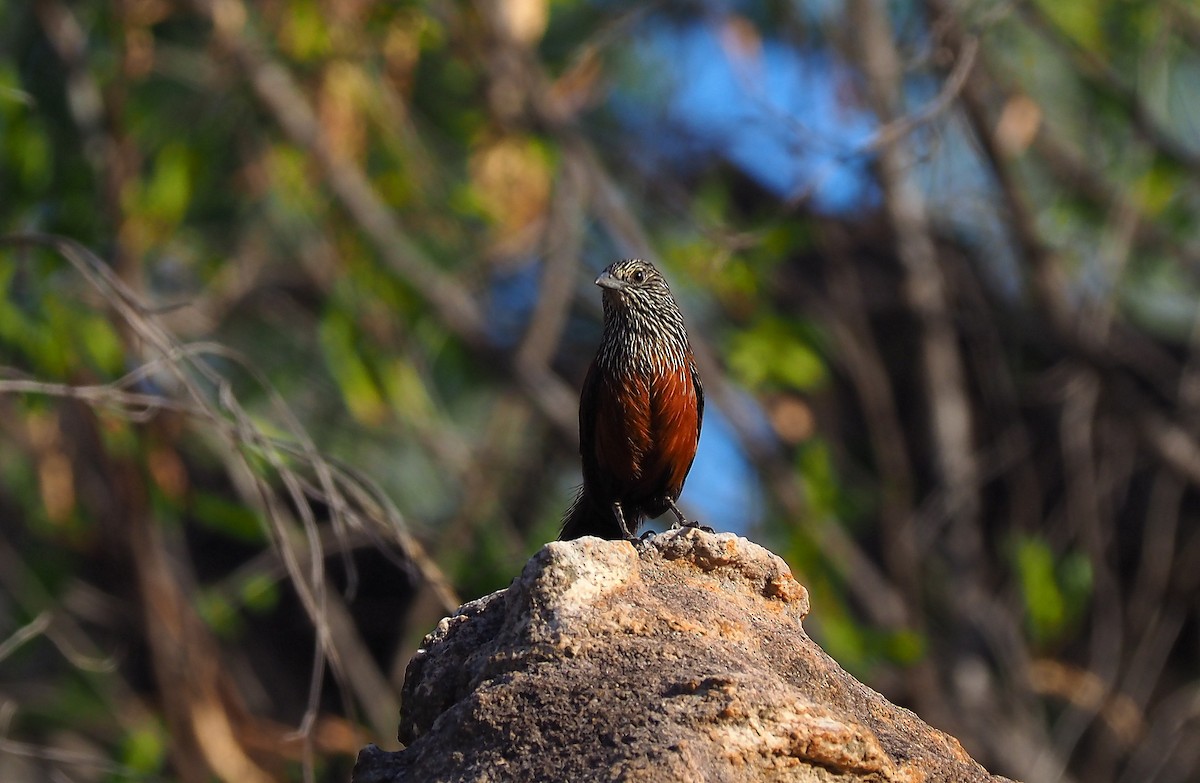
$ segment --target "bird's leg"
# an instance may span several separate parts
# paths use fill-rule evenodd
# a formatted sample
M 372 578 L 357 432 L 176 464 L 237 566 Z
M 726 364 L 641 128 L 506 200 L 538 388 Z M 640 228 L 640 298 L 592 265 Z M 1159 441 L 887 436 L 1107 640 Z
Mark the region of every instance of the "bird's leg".
M 678 507 L 674 499 L 667 495 L 665 498 L 669 508 L 676 518 L 676 520 L 672 525 L 672 530 L 680 527 L 695 526 L 695 523 L 689 522 Z
M 614 513 L 620 529 L 627 540 L 637 538 L 627 525 L 621 505 L 619 501 L 613 501 L 613 507 Z

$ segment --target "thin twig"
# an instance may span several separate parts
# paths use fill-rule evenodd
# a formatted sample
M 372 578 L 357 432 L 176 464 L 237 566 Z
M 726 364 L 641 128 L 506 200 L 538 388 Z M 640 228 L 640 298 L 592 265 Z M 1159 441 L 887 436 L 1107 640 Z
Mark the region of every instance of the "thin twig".
M 0 644 L 0 661 L 2 661 L 23 645 L 44 632 L 49 626 L 53 619 L 50 612 L 44 611 L 32 621 L 18 629 Z

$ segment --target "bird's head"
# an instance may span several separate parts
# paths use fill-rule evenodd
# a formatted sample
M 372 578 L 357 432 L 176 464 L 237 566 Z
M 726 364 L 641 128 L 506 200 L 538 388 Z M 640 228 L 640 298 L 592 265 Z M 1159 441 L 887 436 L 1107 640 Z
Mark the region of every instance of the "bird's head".
M 628 259 L 615 262 L 605 269 L 594 282 L 602 288 L 606 312 L 613 306 L 619 311 L 627 311 L 632 314 L 652 312 L 662 307 L 675 308 L 675 303 L 665 279 L 650 262 L 639 259 Z
M 638 259 L 626 259 L 614 263 L 604 270 L 594 282 L 603 290 L 604 336 L 599 356 L 600 363 L 615 366 L 625 366 L 629 363 L 641 367 L 643 372 L 666 372 L 667 368 L 685 366 L 691 353 L 682 315 L 662 274 L 649 262 Z

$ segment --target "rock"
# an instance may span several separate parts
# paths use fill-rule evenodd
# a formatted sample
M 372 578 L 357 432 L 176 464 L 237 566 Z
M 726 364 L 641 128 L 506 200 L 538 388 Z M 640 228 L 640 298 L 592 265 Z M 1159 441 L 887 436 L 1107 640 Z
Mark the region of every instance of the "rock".
M 848 675 L 807 636 L 801 624 L 809 609 L 808 593 L 780 558 L 746 539 L 687 528 L 661 534 L 639 544 L 590 538 L 548 544 L 531 559 L 511 587 L 464 605 L 455 616 L 442 620 L 407 667 L 399 734 L 407 749 L 390 754 L 371 745 L 358 756 L 354 783 L 417 781 L 999 781 L 970 758 L 955 739 L 932 728 Z

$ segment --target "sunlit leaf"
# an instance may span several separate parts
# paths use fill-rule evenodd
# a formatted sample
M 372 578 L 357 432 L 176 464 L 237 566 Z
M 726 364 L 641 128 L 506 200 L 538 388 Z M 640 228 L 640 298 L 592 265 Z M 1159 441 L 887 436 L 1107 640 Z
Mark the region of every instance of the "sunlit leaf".
M 387 407 L 377 384 L 360 351 L 361 346 L 351 320 L 341 313 L 331 311 L 320 324 L 320 338 L 325 360 L 341 391 L 343 399 L 348 409 L 357 421 L 366 424 L 379 424 L 387 415 Z
M 474 199 L 488 215 L 493 225 L 493 243 L 508 244 L 522 240 L 527 244 L 533 237 L 528 233 L 531 225 L 544 218 L 551 192 L 552 157 L 542 143 L 530 137 L 506 136 L 479 144 L 471 155 L 470 166 Z M 517 252 L 519 248 L 508 248 L 506 252 Z
M 1072 2 L 1059 2 L 1055 0 L 1037 0 L 1038 6 L 1058 27 L 1076 43 L 1086 48 L 1100 52 L 1104 50 L 1105 38 L 1103 29 L 1104 13 L 1104 0 L 1072 0 Z
M 87 357 L 94 366 L 111 376 L 115 376 L 122 371 L 124 360 L 124 349 L 120 339 L 109 320 L 95 314 L 82 314 L 77 329 L 79 340 Z
M 1061 629 L 1065 616 L 1064 600 L 1055 576 L 1055 565 L 1053 553 L 1045 542 L 1034 538 L 1023 538 L 1016 543 L 1015 564 L 1024 602 L 1026 617 L 1031 631 L 1036 639 L 1043 640 L 1050 638 Z
M 779 319 L 764 318 L 751 328 L 740 331 L 732 339 L 729 351 L 729 366 L 740 380 L 752 389 L 774 385 L 792 389 L 810 389 L 824 381 L 826 374 L 825 363 L 821 357 L 793 326 Z
M 323 17 L 320 5 L 313 0 L 294 0 L 288 5 L 280 38 L 282 44 L 291 56 L 298 60 L 314 60 L 328 51 L 330 44 L 328 21 Z
M 1139 204 L 1151 216 L 1159 216 L 1180 193 L 1185 181 L 1177 168 L 1160 160 L 1134 183 L 1133 189 Z
M 235 636 L 242 624 L 236 607 L 220 593 L 214 590 L 203 590 L 197 595 L 196 608 L 201 617 L 212 630 L 219 635 L 228 638 Z
M 190 152 L 183 143 L 167 145 L 156 157 L 153 172 L 147 183 L 140 208 L 166 227 L 175 226 L 182 218 L 192 198 L 192 185 Z
M 308 162 L 303 153 L 291 146 L 280 143 L 271 146 L 267 152 L 264 161 L 265 168 L 272 185 L 270 192 L 274 201 L 284 209 L 286 217 L 306 216 L 316 211 L 317 205 L 317 196 L 307 171 Z
M 122 764 L 131 770 L 148 775 L 161 770 L 167 749 L 166 739 L 162 727 L 156 724 L 144 724 L 135 728 L 125 735 L 120 757 Z
M 400 358 L 390 364 L 384 380 L 392 405 L 402 417 L 423 420 L 433 415 L 434 407 L 424 382 L 413 365 Z
M 240 586 L 239 596 L 244 606 L 251 611 L 261 613 L 274 609 L 278 603 L 280 595 L 279 586 L 277 580 L 263 573 L 254 573 Z

